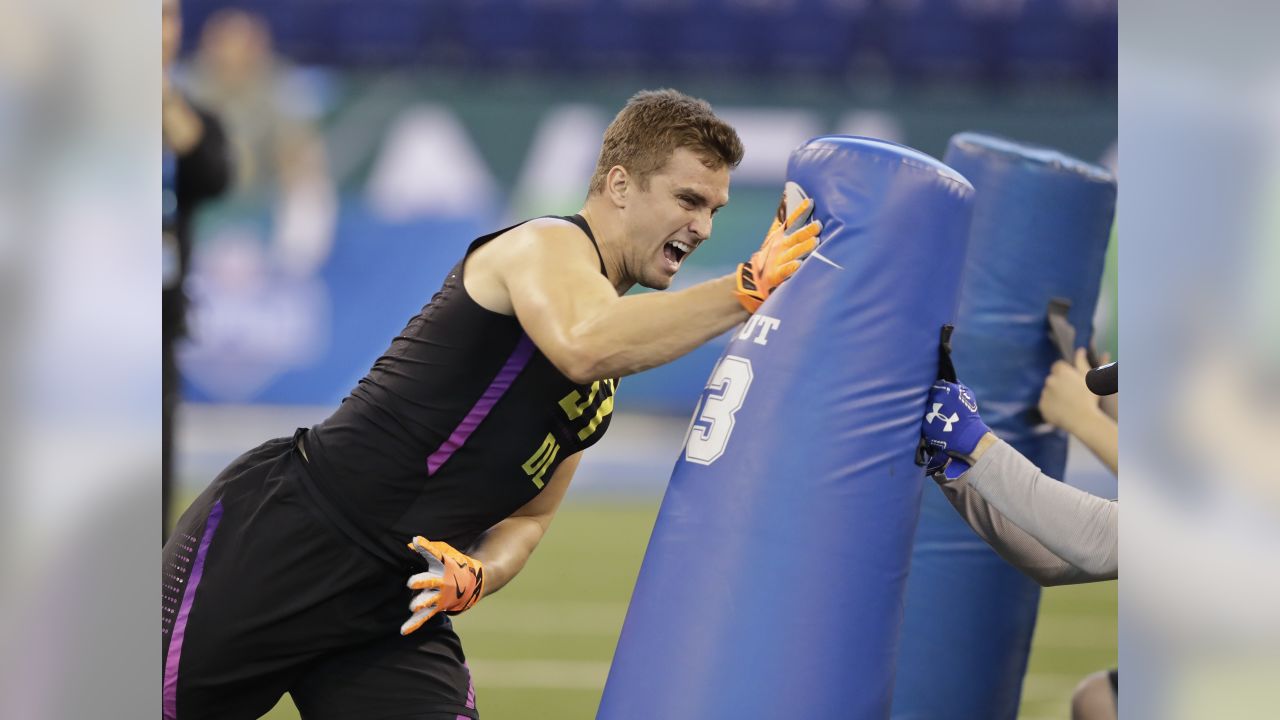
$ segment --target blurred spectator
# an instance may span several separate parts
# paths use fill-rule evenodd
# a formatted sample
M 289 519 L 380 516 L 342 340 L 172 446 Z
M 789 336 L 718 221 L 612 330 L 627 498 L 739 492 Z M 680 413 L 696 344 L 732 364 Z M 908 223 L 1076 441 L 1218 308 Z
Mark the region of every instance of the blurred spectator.
M 177 0 L 162 0 L 162 125 L 164 198 L 163 202 L 162 389 L 162 523 L 166 537 L 169 530 L 169 509 L 173 476 L 173 447 L 175 411 L 179 401 L 179 375 L 174 346 L 187 333 L 185 320 L 187 303 L 184 287 L 191 251 L 191 226 L 193 214 L 199 204 L 224 192 L 230 177 L 229 151 L 223 129 L 215 116 L 188 101 L 173 84 L 170 72 L 178 53 L 181 34 L 181 11 Z
M 310 275 L 326 260 L 331 250 L 336 213 L 336 195 L 330 175 L 324 143 L 305 106 L 289 83 L 290 69 L 275 53 L 269 27 L 261 17 L 240 9 L 224 9 L 211 16 L 203 27 L 190 78 L 191 93 L 219 113 L 225 120 L 236 163 L 235 196 L 248 199 L 269 198 L 275 203 L 272 248 L 282 267 L 293 274 Z

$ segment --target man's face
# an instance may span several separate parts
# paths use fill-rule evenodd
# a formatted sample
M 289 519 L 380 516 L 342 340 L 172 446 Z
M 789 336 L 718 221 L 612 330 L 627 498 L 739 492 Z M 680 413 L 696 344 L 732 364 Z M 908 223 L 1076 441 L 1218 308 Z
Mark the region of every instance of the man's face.
M 638 183 L 632 188 L 625 213 L 632 252 L 630 265 L 637 283 L 648 288 L 661 290 L 670 286 L 672 278 L 688 255 L 710 236 L 714 214 L 727 203 L 730 173 L 728 167 L 709 169 L 694 152 L 685 148 L 677 148 L 663 168 L 648 178 L 648 188 L 642 188 Z

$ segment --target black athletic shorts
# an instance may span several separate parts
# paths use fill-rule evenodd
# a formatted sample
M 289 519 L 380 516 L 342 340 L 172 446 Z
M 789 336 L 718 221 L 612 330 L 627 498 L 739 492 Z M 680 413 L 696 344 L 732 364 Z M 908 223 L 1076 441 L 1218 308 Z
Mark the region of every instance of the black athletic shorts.
M 163 551 L 163 718 L 257 719 L 289 691 L 305 720 L 397 718 L 403 720 L 449 720 L 478 717 L 473 690 L 460 641 L 446 616 L 439 616 L 413 634 L 402 638 L 398 627 L 407 617 L 411 591 L 404 587 L 408 574 L 422 570 L 409 560 L 399 569 L 356 546 L 318 512 L 301 484 L 308 481 L 295 437 L 274 439 L 241 456 L 218 476 L 183 515 Z

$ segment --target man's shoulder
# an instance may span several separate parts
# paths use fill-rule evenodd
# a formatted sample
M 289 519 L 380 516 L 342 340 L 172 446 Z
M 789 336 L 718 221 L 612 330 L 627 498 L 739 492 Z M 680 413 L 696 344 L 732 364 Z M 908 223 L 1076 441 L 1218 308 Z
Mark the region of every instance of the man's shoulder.
M 471 296 L 484 307 L 503 314 L 514 314 L 510 293 L 513 288 L 546 281 L 551 278 L 584 277 L 598 273 L 598 257 L 582 231 L 570 221 L 557 217 L 542 217 L 533 219 L 499 233 L 469 255 L 465 261 L 464 285 Z
M 559 239 L 579 239 L 585 234 L 578 226 L 566 217 L 558 216 L 539 216 L 531 219 L 513 228 L 503 235 L 515 234 L 526 240 Z
M 568 219 L 556 216 L 548 216 L 535 218 L 507 230 L 494 237 L 487 245 L 493 247 L 487 254 L 508 259 L 531 259 L 539 256 L 554 255 L 563 260 L 581 255 L 590 261 L 595 262 L 595 253 L 582 230 Z

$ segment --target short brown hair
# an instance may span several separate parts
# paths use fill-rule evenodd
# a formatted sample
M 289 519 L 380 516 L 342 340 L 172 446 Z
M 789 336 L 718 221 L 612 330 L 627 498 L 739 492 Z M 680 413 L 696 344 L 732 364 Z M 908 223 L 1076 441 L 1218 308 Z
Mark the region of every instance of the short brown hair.
M 590 184 L 589 193 L 597 193 L 603 190 L 607 174 L 612 167 L 621 165 L 637 178 L 642 187 L 646 186 L 648 177 L 662 168 L 675 150 L 683 147 L 694 151 L 708 168 L 737 167 L 745 153 L 736 131 L 713 113 L 709 103 L 671 89 L 640 91 L 633 96 L 606 129 L 600 155 Z

